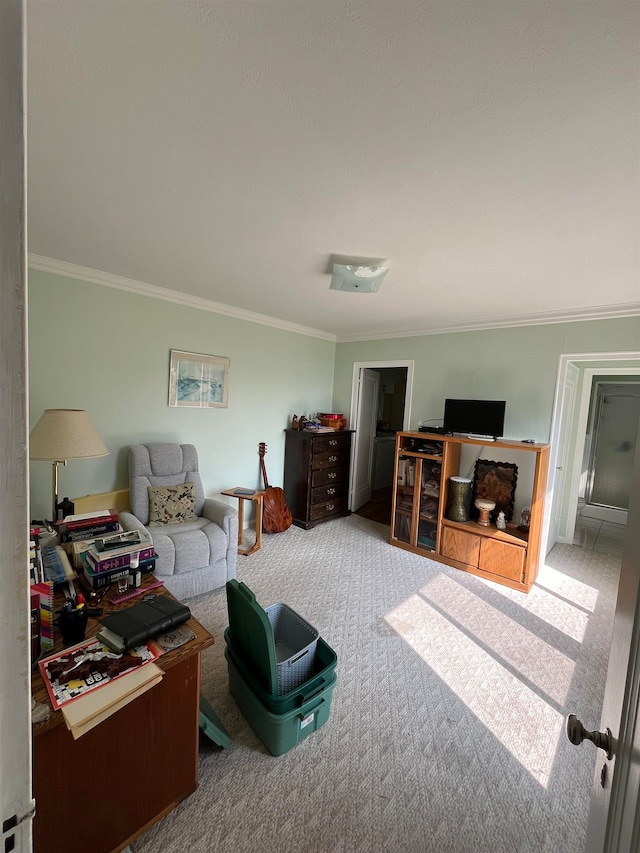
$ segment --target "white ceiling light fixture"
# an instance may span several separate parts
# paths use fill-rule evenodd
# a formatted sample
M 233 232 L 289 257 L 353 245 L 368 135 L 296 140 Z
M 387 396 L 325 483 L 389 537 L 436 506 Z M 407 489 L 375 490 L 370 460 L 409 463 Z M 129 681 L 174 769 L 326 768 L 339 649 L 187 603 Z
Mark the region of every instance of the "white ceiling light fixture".
M 389 267 L 354 264 L 337 264 L 333 265 L 330 289 L 344 291 L 370 293 L 377 292 L 384 278 L 389 271 Z

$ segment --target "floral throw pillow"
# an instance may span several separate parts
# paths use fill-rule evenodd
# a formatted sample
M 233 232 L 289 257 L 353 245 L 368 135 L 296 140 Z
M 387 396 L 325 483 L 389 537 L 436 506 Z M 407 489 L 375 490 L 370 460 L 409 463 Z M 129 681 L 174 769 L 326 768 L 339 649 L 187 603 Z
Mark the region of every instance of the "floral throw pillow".
M 169 524 L 176 524 L 195 520 L 195 489 L 193 483 L 185 483 L 180 485 L 164 487 L 148 486 L 149 502 L 149 526 L 159 526 Z

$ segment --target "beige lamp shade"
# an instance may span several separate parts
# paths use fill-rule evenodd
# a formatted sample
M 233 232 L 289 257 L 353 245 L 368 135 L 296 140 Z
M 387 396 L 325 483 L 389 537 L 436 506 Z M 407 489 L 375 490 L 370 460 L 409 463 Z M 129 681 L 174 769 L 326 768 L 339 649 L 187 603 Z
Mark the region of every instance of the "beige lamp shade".
M 108 450 L 95 429 L 86 411 L 66 409 L 46 409 L 30 433 L 29 456 L 31 460 L 52 461 L 52 519 L 56 521 L 58 509 L 58 464 L 66 465 L 68 459 L 94 458 L 109 455 Z
M 29 455 L 32 460 L 64 461 L 70 459 L 99 457 L 108 455 L 109 451 L 95 429 L 86 411 L 66 409 L 46 409 L 30 433 L 30 448 Z

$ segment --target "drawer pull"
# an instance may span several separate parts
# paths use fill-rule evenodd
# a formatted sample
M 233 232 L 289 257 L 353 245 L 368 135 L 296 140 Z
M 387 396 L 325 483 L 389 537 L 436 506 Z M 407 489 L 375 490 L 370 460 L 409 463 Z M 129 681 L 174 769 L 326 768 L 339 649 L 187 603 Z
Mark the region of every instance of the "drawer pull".
M 333 456 L 329 456 L 328 459 L 329 462 L 333 462 L 337 461 L 338 457 L 334 455 Z
M 337 446 L 338 442 L 336 439 L 332 439 L 327 443 L 331 446 Z
M 337 476 L 337 472 L 331 472 L 327 475 L 329 479 L 335 479 Z
M 336 493 L 336 489 L 333 487 L 326 489 L 327 493 L 327 495 L 333 495 Z
M 335 505 L 332 503 L 326 505 L 326 509 L 329 511 L 333 511 L 335 509 Z

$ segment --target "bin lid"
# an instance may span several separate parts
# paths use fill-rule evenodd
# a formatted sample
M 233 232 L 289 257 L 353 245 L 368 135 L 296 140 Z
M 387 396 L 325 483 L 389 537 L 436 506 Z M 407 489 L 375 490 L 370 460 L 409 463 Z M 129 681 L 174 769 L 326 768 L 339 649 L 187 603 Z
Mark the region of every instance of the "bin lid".
M 266 690 L 272 694 L 277 694 L 278 690 L 276 652 L 273 628 L 266 612 L 257 602 L 254 594 L 246 584 L 233 579 L 226 583 L 227 601 L 230 639 L 236 655 L 244 656 L 260 676 Z
M 226 729 L 217 716 L 214 710 L 201 692 L 199 704 L 199 725 L 204 734 L 214 743 L 224 748 L 231 744 L 231 739 Z

